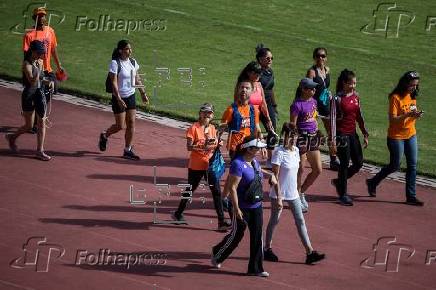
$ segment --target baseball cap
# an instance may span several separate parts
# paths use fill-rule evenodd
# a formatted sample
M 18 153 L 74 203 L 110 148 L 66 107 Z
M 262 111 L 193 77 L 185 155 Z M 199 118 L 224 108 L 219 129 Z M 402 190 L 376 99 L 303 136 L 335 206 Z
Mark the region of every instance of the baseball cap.
M 314 82 L 312 79 L 308 78 L 304 78 L 302 79 L 301 79 L 300 83 L 300 87 L 303 88 L 307 88 L 312 89 L 317 87 L 318 85 L 318 83 Z
M 200 108 L 200 112 L 212 112 L 213 114 L 214 110 L 214 109 L 213 105 L 208 103 L 204 103 Z
M 42 54 L 46 53 L 46 51 L 44 43 L 38 40 L 33 40 L 30 44 L 30 50 L 33 51 L 38 52 L 36 53 Z

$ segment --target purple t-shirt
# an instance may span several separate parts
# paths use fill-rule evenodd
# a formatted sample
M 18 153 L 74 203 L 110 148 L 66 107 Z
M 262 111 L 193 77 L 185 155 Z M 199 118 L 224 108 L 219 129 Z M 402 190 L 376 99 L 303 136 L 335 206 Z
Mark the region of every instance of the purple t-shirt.
M 236 176 L 241 178 L 240 182 L 237 188 L 237 194 L 238 198 L 239 208 L 243 209 L 252 208 L 258 208 L 263 204 L 260 202 L 252 203 L 248 203 L 244 201 L 244 195 L 246 190 L 248 189 L 249 185 L 255 176 L 254 169 L 246 163 L 242 156 L 237 156 L 232 162 L 230 168 L 230 175 Z M 259 163 L 254 159 L 255 166 L 259 173 L 261 177 L 263 176 L 261 170 Z
M 317 111 L 317 104 L 316 100 L 312 98 L 305 100 L 301 98 L 296 98 L 290 108 L 291 115 L 297 115 L 297 128 L 301 131 L 305 131 L 311 134 L 317 132 L 317 122 L 316 118 L 318 114 Z

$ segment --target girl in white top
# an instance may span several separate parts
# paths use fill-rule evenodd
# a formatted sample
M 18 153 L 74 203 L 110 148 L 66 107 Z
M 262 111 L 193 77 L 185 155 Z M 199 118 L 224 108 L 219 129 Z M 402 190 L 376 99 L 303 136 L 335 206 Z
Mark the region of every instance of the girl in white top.
M 264 255 L 264 260 L 277 262 L 278 258 L 273 252 L 271 247 L 274 228 L 278 223 L 283 207 L 283 201 L 287 202 L 292 212 L 301 241 L 306 251 L 306 264 L 311 264 L 324 259 L 325 255 L 314 251 L 311 245 L 304 219 L 297 187 L 297 177 L 300 159 L 299 151 L 295 144 L 298 138 L 298 131 L 292 127 L 291 123 L 284 123 L 281 133 L 284 138 L 283 145 L 277 146 L 273 152 L 271 161 L 273 174 L 270 181 L 271 187 L 270 193 L 271 205 L 271 214 L 266 233 L 266 241 Z
M 115 123 L 106 130 L 100 134 L 99 147 L 101 151 L 105 151 L 107 146 L 108 137 L 124 129 L 125 129 L 125 147 L 123 157 L 127 159 L 137 160 L 141 159 L 134 152 L 132 148 L 133 135 L 135 130 L 136 106 L 135 83 L 139 85 L 139 89 L 143 103 L 148 104 L 148 98 L 142 85 L 142 81 L 138 74 L 139 66 L 136 60 L 131 58 L 132 52 L 132 48 L 130 44 L 127 40 L 120 40 L 113 53 L 109 69 L 109 75 L 112 88 L 112 109 L 115 116 Z

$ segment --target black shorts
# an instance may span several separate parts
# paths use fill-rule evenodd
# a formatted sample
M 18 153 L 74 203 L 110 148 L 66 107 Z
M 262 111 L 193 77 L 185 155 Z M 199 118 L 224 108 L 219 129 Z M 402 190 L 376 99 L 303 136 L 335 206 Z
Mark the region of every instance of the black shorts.
M 319 132 L 318 130 L 317 132 L 312 134 L 304 132 L 300 132 L 299 135 L 297 142 L 297 147 L 299 150 L 299 154 L 301 155 L 311 151 L 318 151 L 322 141 L 322 137 Z
M 49 96 L 45 94 L 44 93 L 42 89 L 38 89 L 37 88 L 35 92 L 30 91 L 30 90 L 26 88 L 23 90 L 22 97 L 22 102 L 21 106 L 23 112 L 31 112 L 36 111 L 37 115 L 41 118 L 45 117 L 45 115 L 47 111 L 47 105 L 50 100 Z
M 124 112 L 128 110 L 132 110 L 136 109 L 136 98 L 135 94 L 132 94 L 132 95 L 126 98 L 122 98 L 122 99 L 125 103 L 127 107 L 128 108 L 123 108 L 119 105 L 116 97 L 112 95 L 112 100 L 111 102 L 112 106 L 112 110 L 114 114 L 119 114 Z

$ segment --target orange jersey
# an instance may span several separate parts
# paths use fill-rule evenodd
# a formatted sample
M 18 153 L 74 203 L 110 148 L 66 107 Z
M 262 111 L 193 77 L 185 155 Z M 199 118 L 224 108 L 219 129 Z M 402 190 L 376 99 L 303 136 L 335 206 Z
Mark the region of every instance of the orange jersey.
M 408 117 L 400 122 L 390 122 L 388 130 L 388 137 L 392 139 L 408 139 L 416 134 L 416 130 L 415 126 L 416 120 L 415 118 Z M 403 115 L 409 112 L 413 109 L 416 109 L 416 101 L 411 98 L 410 94 L 408 94 L 402 98 L 398 95 L 392 95 L 389 100 L 389 115 L 395 117 Z
M 228 150 L 236 151 L 236 146 L 240 144 L 245 137 L 250 136 L 251 132 L 250 131 L 251 124 L 250 123 L 250 105 L 245 105 L 243 106 L 238 106 L 238 110 L 241 115 L 242 119 L 240 130 L 239 132 L 240 134 L 229 132 L 231 135 L 228 142 L 227 146 Z M 222 123 L 228 124 L 232 121 L 233 117 L 233 109 L 230 105 L 225 111 L 222 117 Z M 255 129 L 259 122 L 259 113 L 258 109 L 254 107 L 254 111 L 255 115 L 254 117 L 255 123 Z
M 191 127 L 187 129 L 186 138 L 192 139 L 194 147 L 205 148 L 208 139 L 215 139 L 215 141 L 212 145 L 207 147 L 207 150 L 195 150 L 191 151 L 188 168 L 195 170 L 207 170 L 209 165 L 209 160 L 212 156 L 215 149 L 217 145 L 217 131 L 214 125 L 210 124 L 207 129 L 208 132 L 205 135 L 205 128 L 203 128 L 199 122 L 195 122 Z
M 51 58 L 51 54 L 57 45 L 57 41 L 55 33 L 52 28 L 48 26 L 44 26 L 42 31 L 33 29 L 27 31 L 23 39 L 23 51 L 28 51 L 30 47 L 30 43 L 34 40 L 38 40 L 44 43 L 46 50 L 46 52 L 43 60 L 44 70 L 51 72 L 52 70 L 50 62 Z

